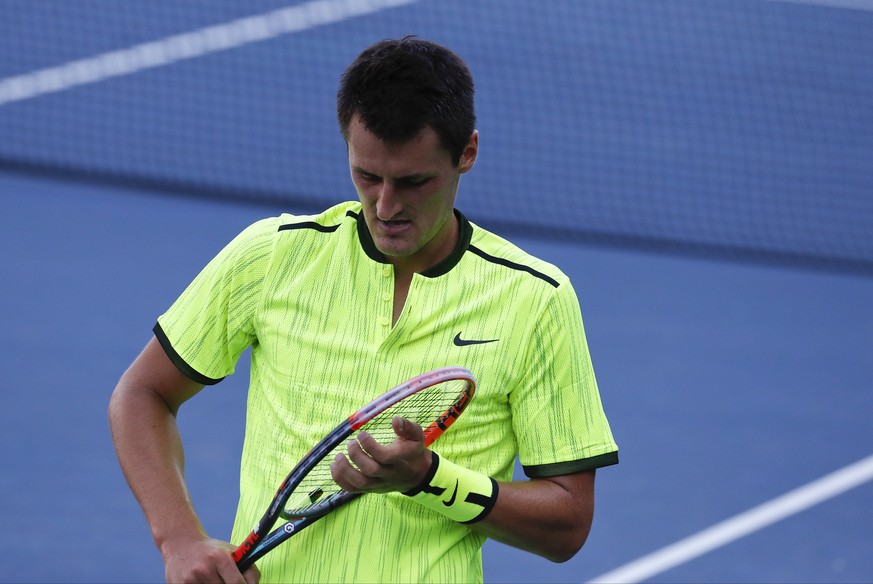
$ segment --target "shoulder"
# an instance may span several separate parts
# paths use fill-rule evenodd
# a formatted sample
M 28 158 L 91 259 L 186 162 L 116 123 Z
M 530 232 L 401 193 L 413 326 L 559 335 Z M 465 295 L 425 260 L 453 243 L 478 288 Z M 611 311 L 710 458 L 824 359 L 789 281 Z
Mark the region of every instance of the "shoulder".
M 244 254 L 252 253 L 256 250 L 267 251 L 271 255 L 280 251 L 288 251 L 300 245 L 303 238 L 310 236 L 317 237 L 321 234 L 337 232 L 343 225 L 353 226 L 360 211 L 360 203 L 348 202 L 336 205 L 316 214 L 301 214 L 283 213 L 279 215 L 258 220 L 247 227 L 230 243 L 228 247 Z
M 334 206 L 318 214 L 302 215 L 287 213 L 261 219 L 253 222 L 235 236 L 214 259 L 212 265 L 236 266 L 233 270 L 263 271 L 273 260 L 277 253 L 283 253 L 296 250 L 301 242 L 300 236 L 306 234 L 332 233 L 344 222 L 354 225 L 360 203 L 349 202 Z M 298 235 L 290 236 L 291 232 Z
M 348 201 L 333 206 L 317 214 L 305 215 L 298 215 L 286 213 L 274 218 L 275 224 L 274 231 L 279 232 L 287 231 L 310 230 L 316 232 L 331 232 L 340 228 L 344 223 L 355 222 L 361 210 L 361 206 L 359 202 Z
M 490 264 L 490 268 L 503 273 L 503 277 L 517 278 L 528 286 L 540 288 L 544 286 L 556 289 L 563 287 L 570 287 L 569 279 L 560 268 L 529 253 L 502 237 L 471 223 L 473 230 L 468 251 L 486 263 Z

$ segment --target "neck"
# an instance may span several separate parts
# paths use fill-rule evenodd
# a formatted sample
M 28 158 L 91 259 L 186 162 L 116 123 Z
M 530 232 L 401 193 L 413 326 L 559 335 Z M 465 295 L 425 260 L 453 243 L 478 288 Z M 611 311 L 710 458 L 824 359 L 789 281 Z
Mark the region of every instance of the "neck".
M 460 233 L 459 218 L 453 213 L 444 229 L 423 248 L 418 252 L 409 257 L 386 257 L 387 261 L 395 267 L 395 277 L 404 277 L 410 279 L 414 273 L 421 273 L 438 264 L 451 255 L 458 243 Z

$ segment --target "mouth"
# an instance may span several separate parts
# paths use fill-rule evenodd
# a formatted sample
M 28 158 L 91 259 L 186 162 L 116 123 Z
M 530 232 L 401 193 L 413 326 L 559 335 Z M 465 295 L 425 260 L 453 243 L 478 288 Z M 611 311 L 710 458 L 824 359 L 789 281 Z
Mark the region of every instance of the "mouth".
M 408 220 L 376 220 L 380 230 L 387 235 L 398 235 L 403 233 L 412 227 L 413 222 Z

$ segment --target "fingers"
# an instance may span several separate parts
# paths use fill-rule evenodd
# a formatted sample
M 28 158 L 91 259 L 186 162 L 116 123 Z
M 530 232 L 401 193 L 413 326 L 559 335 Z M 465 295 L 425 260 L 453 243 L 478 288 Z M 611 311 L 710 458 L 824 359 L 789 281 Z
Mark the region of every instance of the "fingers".
M 168 582 L 215 582 L 239 584 L 256 584 L 260 576 L 259 571 L 254 566 L 246 571 L 245 575 L 241 574 L 231 556 L 231 551 L 236 548 L 229 543 L 208 538 L 192 542 L 186 542 L 180 546 L 176 546 L 165 556 L 165 577 Z
M 355 493 L 364 492 L 371 485 L 372 480 L 361 473 L 351 464 L 344 454 L 338 453 L 333 461 L 330 465 L 331 475 L 334 481 L 344 490 L 348 492 Z
M 260 577 L 260 573 L 258 569 L 255 565 L 250 566 L 245 572 L 241 574 L 236 564 L 232 559 L 228 557 L 231 562 L 222 562 L 217 567 L 219 578 L 219 582 L 239 584 L 258 584 Z
M 397 416 L 392 419 L 392 426 L 399 439 L 415 442 L 424 442 L 424 434 L 420 425 L 400 417 Z
M 346 454 L 338 453 L 330 466 L 332 478 L 340 487 L 349 492 L 385 492 L 381 488 L 383 481 L 383 476 L 390 473 L 390 467 L 381 464 L 368 455 L 357 441 L 353 440 L 348 443 L 348 449 Z
M 220 566 L 216 566 L 218 575 L 218 581 L 227 584 L 233 583 L 234 584 L 241 584 L 246 581 L 244 576 L 239 571 L 236 566 L 236 564 L 231 561 L 230 565 L 223 562 Z
M 356 437 L 356 441 L 365 454 L 380 464 L 385 465 L 392 464 L 398 459 L 404 457 L 409 450 L 417 450 L 424 441 L 424 435 L 421 426 L 416 423 L 396 415 L 392 420 L 392 426 L 397 438 L 392 444 L 385 445 L 381 444 L 366 431 L 359 432 Z M 354 441 L 349 444 L 354 446 Z
M 332 478 L 340 487 L 349 492 L 378 492 L 403 491 L 415 484 L 423 464 L 430 464 L 430 456 L 425 452 L 423 431 L 418 424 L 396 416 L 392 421 L 392 427 L 397 438 L 390 444 L 382 444 L 366 431 L 359 432 L 354 440 L 349 441 L 346 453 L 337 455 L 330 466 Z
M 254 564 L 243 573 L 243 575 L 246 584 L 258 584 L 260 580 L 260 573 L 258 569 Z
M 391 453 L 383 450 L 379 444 L 368 435 L 365 436 L 369 439 L 370 449 L 376 450 L 375 446 L 379 449 L 375 454 L 371 454 L 359 441 L 363 437 L 359 437 L 358 441 L 353 440 L 348 443 L 347 452 L 348 459 L 358 470 L 363 475 L 370 478 L 380 478 L 384 472 L 384 468 L 392 464 L 394 458 Z

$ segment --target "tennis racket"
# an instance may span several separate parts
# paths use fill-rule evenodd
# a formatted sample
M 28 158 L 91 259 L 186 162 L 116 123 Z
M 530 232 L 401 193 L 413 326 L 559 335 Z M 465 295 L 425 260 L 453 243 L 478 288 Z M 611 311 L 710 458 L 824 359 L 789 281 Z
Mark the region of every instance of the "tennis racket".
M 364 429 L 382 444 L 392 443 L 396 437 L 392 427 L 392 418 L 399 416 L 419 424 L 424 429 L 424 442 L 427 447 L 447 430 L 467 406 L 475 393 L 476 381 L 468 369 L 460 367 L 444 367 L 417 376 L 388 391 L 351 415 L 314 446 L 297 464 L 282 483 L 267 510 L 252 532 L 232 554 L 241 572 L 278 545 L 340 506 L 360 495 L 344 491 L 333 481 L 329 467 L 338 452 L 344 452 L 349 435 Z M 289 521 L 270 532 L 280 517 Z

